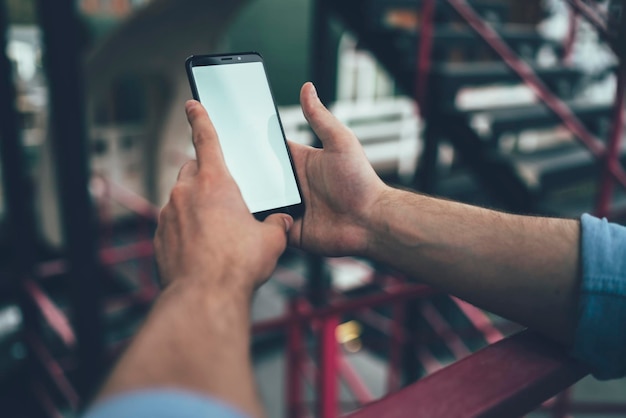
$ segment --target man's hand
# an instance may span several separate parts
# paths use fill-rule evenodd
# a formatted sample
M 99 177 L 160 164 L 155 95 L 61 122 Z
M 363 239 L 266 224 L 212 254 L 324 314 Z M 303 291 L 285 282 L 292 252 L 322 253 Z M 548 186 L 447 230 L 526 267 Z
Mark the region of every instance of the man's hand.
M 249 355 L 250 339 L 250 300 L 253 289 L 270 275 L 286 245 L 288 231 L 293 222 L 290 216 L 282 214 L 273 215 L 262 222 L 255 220 L 248 210 L 237 186 L 226 167 L 215 130 L 205 110 L 198 102 L 190 101 L 185 107 L 193 132 L 193 141 L 197 158 L 183 166 L 169 202 L 161 212 L 155 240 L 156 257 L 164 284 L 169 285 L 156 301 L 147 319 L 118 364 L 100 394 L 100 399 L 118 394 L 159 388 L 185 390 L 214 397 L 230 404 L 251 416 L 263 416 L 254 382 Z
M 269 277 L 275 267 L 278 258 L 286 248 L 287 232 L 293 223 L 292 217 L 284 214 L 276 214 L 269 217 L 263 222 L 258 222 L 250 213 L 244 202 L 238 187 L 227 169 L 214 127 L 202 105 L 195 101 L 189 101 L 186 106 L 187 116 L 193 132 L 193 142 L 196 152 L 197 160 L 190 161 L 182 167 L 176 184 L 172 190 L 170 200 L 161 212 L 155 240 L 156 256 L 162 278 L 165 285 L 177 280 L 201 282 L 204 288 L 208 285 L 221 291 L 233 288 L 251 292 L 255 287 Z
M 370 229 L 369 224 L 373 211 L 377 210 L 378 203 L 387 188 L 374 171 L 367 159 L 358 140 L 353 133 L 332 115 L 321 103 L 312 84 L 306 82 L 301 91 L 301 103 L 304 115 L 312 128 L 323 144 L 322 150 L 291 143 L 290 147 L 300 181 L 306 207 L 304 217 L 297 220 L 290 232 L 290 243 L 305 250 L 329 256 L 354 255 L 365 255 L 368 249 Z

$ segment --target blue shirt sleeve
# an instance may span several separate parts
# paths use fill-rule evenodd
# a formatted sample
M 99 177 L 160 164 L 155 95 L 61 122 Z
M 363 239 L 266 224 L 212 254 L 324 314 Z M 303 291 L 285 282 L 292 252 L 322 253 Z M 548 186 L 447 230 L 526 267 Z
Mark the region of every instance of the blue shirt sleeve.
M 605 219 L 600 220 L 589 215 L 583 215 L 581 219 L 581 243 L 582 277 L 579 306 L 579 320 L 572 355 L 590 366 L 595 377 L 603 380 L 626 376 L 626 227 L 610 223 Z
M 92 407 L 83 418 L 205 418 L 246 418 L 246 416 L 221 402 L 217 400 L 197 394 L 177 390 L 159 389 L 134 392 L 114 397 Z

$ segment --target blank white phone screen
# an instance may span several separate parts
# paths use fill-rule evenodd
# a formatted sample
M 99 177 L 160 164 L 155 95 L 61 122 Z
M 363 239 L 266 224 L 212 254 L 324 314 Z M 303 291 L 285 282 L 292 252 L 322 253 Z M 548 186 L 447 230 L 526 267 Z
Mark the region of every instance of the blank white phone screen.
M 302 203 L 267 80 L 262 62 L 233 64 L 197 66 L 192 69 L 200 101 L 206 109 L 217 131 L 227 166 L 241 191 L 245 202 L 252 213 L 259 212 Z

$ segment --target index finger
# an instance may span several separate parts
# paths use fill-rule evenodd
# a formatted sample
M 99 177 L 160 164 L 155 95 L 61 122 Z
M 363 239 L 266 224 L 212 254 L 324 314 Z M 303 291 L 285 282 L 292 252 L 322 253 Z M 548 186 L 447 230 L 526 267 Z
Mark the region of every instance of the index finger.
M 226 166 L 216 130 L 205 109 L 198 101 L 191 100 L 186 103 L 186 112 L 188 120 L 192 129 L 192 139 L 195 150 L 198 167 L 198 172 L 209 170 L 227 171 Z

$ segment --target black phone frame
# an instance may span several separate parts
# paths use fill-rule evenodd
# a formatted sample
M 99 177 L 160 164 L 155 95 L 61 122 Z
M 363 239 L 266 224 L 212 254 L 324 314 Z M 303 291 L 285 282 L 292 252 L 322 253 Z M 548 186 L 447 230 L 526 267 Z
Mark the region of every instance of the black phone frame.
M 259 212 L 252 213 L 256 219 L 262 221 L 268 216 L 275 213 L 286 213 L 290 215 L 295 219 L 300 217 L 304 214 L 305 208 L 305 204 L 299 180 L 288 143 L 285 135 L 282 123 L 274 97 L 273 91 L 270 85 L 262 55 L 258 52 L 251 51 L 247 52 L 219 54 L 193 55 L 186 59 L 185 66 L 193 97 L 195 100 L 200 101 L 196 84 L 192 69 L 198 66 L 223 65 L 233 65 L 254 62 L 260 62 L 263 66 L 271 96 L 289 159 L 292 170 L 296 183 L 301 203 L 277 208 Z

